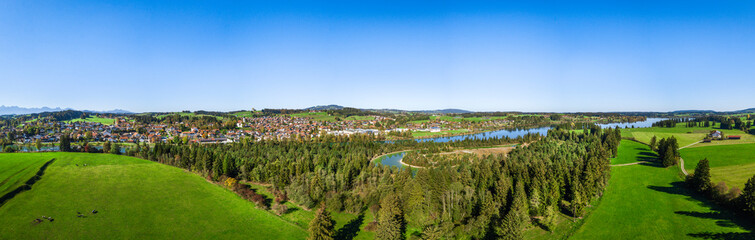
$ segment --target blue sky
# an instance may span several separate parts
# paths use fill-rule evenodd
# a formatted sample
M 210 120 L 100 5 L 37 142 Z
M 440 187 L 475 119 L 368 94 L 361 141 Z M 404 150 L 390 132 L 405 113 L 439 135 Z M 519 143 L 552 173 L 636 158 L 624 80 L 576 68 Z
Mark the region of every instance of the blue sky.
M 46 106 L 101 110 L 119 108 L 133 111 L 232 110 L 259 108 L 297 108 L 328 104 L 368 108 L 432 109 L 457 108 L 481 111 L 660 111 L 688 109 L 736 110 L 755 106 L 755 5 L 747 2 L 705 2 L 699 1 L 610 3 L 606 1 L 561 3 L 529 1 L 525 4 L 509 2 L 389 1 L 51 1 L 0 0 L 0 100 L 0 104 L 33 107 Z

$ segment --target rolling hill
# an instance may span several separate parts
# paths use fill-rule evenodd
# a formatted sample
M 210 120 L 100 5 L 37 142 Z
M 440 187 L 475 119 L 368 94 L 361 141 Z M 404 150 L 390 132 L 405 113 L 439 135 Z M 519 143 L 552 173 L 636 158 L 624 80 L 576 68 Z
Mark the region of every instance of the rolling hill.
M 68 153 L 15 153 L 11 154 L 0 154 L 0 164 L 18 164 L 20 158 L 25 159 L 35 166 L 51 159 L 56 159 L 46 170 L 41 178 L 30 189 L 15 196 L 0 207 L 0 239 L 198 239 L 238 239 L 242 238 L 263 239 L 304 239 L 307 235 L 306 230 L 271 213 L 255 208 L 252 203 L 241 198 L 232 192 L 209 182 L 198 175 L 173 167 L 136 158 L 104 154 Z M 41 218 L 49 215 L 54 221 Z M 44 220 L 40 223 L 34 222 L 37 218 Z M 6 178 L 8 174 L 2 173 L 0 177 Z

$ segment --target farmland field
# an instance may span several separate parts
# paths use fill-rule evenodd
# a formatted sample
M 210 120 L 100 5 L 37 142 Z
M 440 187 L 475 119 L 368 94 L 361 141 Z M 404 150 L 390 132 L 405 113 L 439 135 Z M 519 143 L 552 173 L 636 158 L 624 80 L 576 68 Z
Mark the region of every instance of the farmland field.
M 439 132 L 419 131 L 412 131 L 412 136 L 415 137 L 419 137 L 438 136 L 458 134 L 464 133 L 469 131 L 465 129 L 460 129 L 462 130 L 444 130 Z
M 333 116 L 328 115 L 326 112 L 306 112 L 302 113 L 290 114 L 290 116 L 295 117 L 310 118 L 315 121 L 334 121 L 337 119 Z
M 623 164 L 632 163 L 640 161 L 652 161 L 656 160 L 657 156 L 654 152 L 649 149 L 646 145 L 638 142 L 626 140 L 621 142 L 620 154 L 615 158 L 611 158 L 611 164 Z
M 198 175 L 173 167 L 135 158 L 105 154 L 65 153 L 18 153 L 14 154 L 0 154 L 0 165 L 25 160 L 37 162 L 56 158 L 55 162 L 48 167 L 41 179 L 30 190 L 17 195 L 0 208 L 0 239 L 117 239 L 132 238 L 190 239 L 199 238 L 232 239 L 262 237 L 272 239 L 303 239 L 307 235 L 305 229 L 263 210 L 256 209 L 252 203 L 239 197 L 235 193 L 208 182 Z M 33 223 L 31 221 L 44 215 L 54 217 L 54 222 Z M 82 212 L 84 217 L 77 217 L 78 212 Z M 98 213 L 90 213 L 96 209 Z
M 103 118 L 90 116 L 85 119 L 82 119 L 78 118 L 66 121 L 64 122 L 70 122 L 68 123 L 77 122 L 89 122 L 100 123 L 104 125 L 111 125 L 115 123 L 115 119 L 109 118 Z
M 745 238 L 752 227 L 751 223 L 737 219 L 727 211 L 719 209 L 713 204 L 690 192 L 681 181 L 679 168 L 665 168 L 647 165 L 632 165 L 611 168 L 611 178 L 608 186 L 598 206 L 586 220 L 584 224 L 574 235 L 573 239 L 677 239 L 700 238 Z M 642 152 L 649 152 L 648 146 L 639 146 L 642 150 L 636 151 L 638 146 L 634 144 L 627 144 L 629 140 L 622 140 L 619 150 L 619 158 L 634 158 L 639 160 L 644 157 Z
M 17 157 L 11 158 L 0 161 L 0 197 L 20 186 L 37 173 L 41 166 L 51 159 L 47 159 L 26 155 L 20 155 Z
M 685 169 L 692 172 L 701 159 L 708 158 L 711 169 L 711 180 L 715 183 L 722 181 L 726 182 L 728 187 L 736 186 L 742 189 L 746 181 L 755 174 L 755 157 L 752 156 L 755 151 L 755 144 L 733 144 L 731 145 L 711 146 L 691 148 L 687 148 L 680 150 L 681 155 L 685 162 Z
M 647 128 L 637 128 L 621 129 L 623 137 L 633 137 L 637 140 L 645 143 L 649 143 L 652 137 L 656 136 L 659 141 L 662 138 L 667 138 L 673 136 L 677 138 L 680 148 L 702 140 L 713 130 L 717 130 L 723 132 L 725 136 L 738 135 L 743 138 L 740 140 L 730 140 L 714 141 L 711 143 L 702 143 L 691 146 L 692 147 L 697 147 L 709 145 L 722 145 L 744 143 L 755 143 L 755 136 L 743 132 L 739 130 L 717 129 L 718 126 L 708 127 L 686 127 L 679 123 L 676 127 L 672 128 L 655 127 Z

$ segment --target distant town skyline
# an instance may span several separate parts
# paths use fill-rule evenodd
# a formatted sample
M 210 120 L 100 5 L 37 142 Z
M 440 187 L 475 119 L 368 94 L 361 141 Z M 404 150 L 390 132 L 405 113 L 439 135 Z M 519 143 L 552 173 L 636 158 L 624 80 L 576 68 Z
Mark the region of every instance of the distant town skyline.
M 747 2 L 727 2 L 682 1 L 609 3 L 598 1 L 559 3 L 546 2 L 386 1 L 333 2 L 307 1 L 280 2 L 182 1 L 180 6 L 164 1 L 30 1 L 11 0 L 0 2 L 0 105 L 27 107 L 55 107 L 92 110 L 122 109 L 134 112 L 157 112 L 191 110 L 225 111 L 270 108 L 300 108 L 332 104 L 361 108 L 391 108 L 407 110 L 429 110 L 453 108 L 475 111 L 584 112 L 704 110 L 731 111 L 755 107 L 752 85 L 755 74 L 755 4 Z

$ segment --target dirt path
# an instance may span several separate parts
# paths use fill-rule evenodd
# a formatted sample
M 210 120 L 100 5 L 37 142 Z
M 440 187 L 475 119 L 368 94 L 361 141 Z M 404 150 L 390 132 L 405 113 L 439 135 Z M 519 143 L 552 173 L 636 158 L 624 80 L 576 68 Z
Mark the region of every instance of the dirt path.
M 617 167 L 624 166 L 635 165 L 645 163 L 651 163 L 647 161 L 639 161 L 637 162 L 622 164 L 609 165 L 612 167 Z
M 399 159 L 400 164 L 402 164 L 402 165 L 414 168 L 419 168 L 423 169 L 427 167 L 425 167 L 417 166 L 408 164 L 403 162 L 403 157 L 400 161 Z
M 701 142 L 702 141 L 697 141 L 699 142 L 695 142 L 686 146 L 679 148 L 679 150 L 689 147 L 690 147 Z
M 680 157 L 680 159 L 679 164 L 682 172 L 685 176 L 689 175 L 686 170 L 684 166 L 685 166 L 683 158 Z M 683 147 L 679 148 L 679 150 L 692 146 L 701 142 L 702 141 L 698 141 L 698 142 L 693 143 Z

